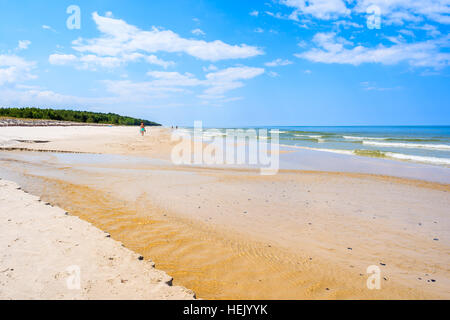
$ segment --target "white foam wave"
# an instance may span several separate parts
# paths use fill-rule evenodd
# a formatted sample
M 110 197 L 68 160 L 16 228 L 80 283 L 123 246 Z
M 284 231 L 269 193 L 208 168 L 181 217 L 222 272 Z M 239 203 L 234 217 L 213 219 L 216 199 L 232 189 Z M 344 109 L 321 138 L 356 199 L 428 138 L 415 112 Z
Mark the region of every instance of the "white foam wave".
M 388 138 L 372 137 L 367 137 L 351 136 L 343 136 L 344 139 L 353 140 L 385 140 Z
M 292 145 L 280 144 L 280 146 L 285 147 L 300 149 L 312 150 L 317 151 L 328 152 L 333 153 L 350 155 L 354 155 L 353 151 L 351 150 L 332 149 L 324 148 L 316 148 L 301 146 L 296 145 Z
M 442 158 L 421 156 L 409 155 L 406 154 L 387 152 L 382 153 L 388 158 L 409 161 L 419 163 L 425 163 L 437 165 L 443 165 L 450 166 L 450 158 Z M 363 156 L 359 154 L 356 154 L 354 150 L 331 149 L 323 148 L 315 148 L 299 146 L 287 145 L 281 145 L 281 146 L 293 148 L 304 149 L 318 151 L 347 155 L 358 156 Z
M 446 151 L 449 150 L 450 152 L 450 145 L 440 144 L 427 144 L 405 143 L 397 143 L 385 142 L 365 141 L 364 139 L 363 144 L 368 145 L 370 145 L 382 147 L 387 147 L 406 148 L 421 149 L 442 150 Z
M 322 138 L 322 136 L 320 135 L 308 135 L 298 134 L 294 134 L 294 136 L 303 137 L 315 138 L 316 139 Z
M 218 132 L 211 132 L 205 131 L 204 133 L 203 131 L 203 136 L 206 137 L 213 137 L 226 136 L 226 133 Z
M 272 133 L 276 133 L 281 134 L 286 133 L 286 131 L 282 131 L 275 129 L 269 129 L 269 132 Z
M 423 156 L 417 156 L 398 153 L 395 153 L 387 152 L 384 154 L 388 157 L 403 160 L 407 160 L 417 162 L 429 163 L 433 164 L 446 165 L 450 165 L 450 159 L 448 158 L 427 157 Z

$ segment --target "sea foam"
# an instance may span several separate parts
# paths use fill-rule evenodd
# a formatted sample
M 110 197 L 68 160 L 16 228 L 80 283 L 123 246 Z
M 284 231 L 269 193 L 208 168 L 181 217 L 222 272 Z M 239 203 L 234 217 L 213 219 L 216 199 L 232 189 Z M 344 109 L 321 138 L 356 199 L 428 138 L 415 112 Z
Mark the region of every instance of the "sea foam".
M 450 159 L 448 158 L 427 157 L 423 156 L 417 156 L 398 153 L 395 153 L 387 152 L 384 154 L 388 157 L 403 160 L 407 160 L 415 162 L 420 162 L 433 164 L 446 165 L 450 165 Z
M 385 142 L 367 141 L 363 140 L 363 144 L 368 145 L 383 147 L 407 148 L 420 149 L 441 150 L 446 151 L 450 151 L 450 145 L 442 144 L 427 144 L 405 143 Z
M 351 136 L 343 136 L 344 139 L 353 140 L 385 140 L 388 138 L 384 138 L 368 137 Z

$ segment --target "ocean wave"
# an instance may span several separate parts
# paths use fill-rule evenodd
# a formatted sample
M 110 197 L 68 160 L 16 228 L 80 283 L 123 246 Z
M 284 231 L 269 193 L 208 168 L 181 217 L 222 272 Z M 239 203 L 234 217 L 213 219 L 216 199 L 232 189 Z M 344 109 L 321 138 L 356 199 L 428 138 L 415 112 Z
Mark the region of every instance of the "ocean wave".
M 275 129 L 269 129 L 268 131 L 271 133 L 275 133 L 282 134 L 287 133 L 286 131 L 282 131 Z
M 353 153 L 357 155 L 371 157 L 384 158 L 386 157 L 385 152 L 383 152 L 379 150 L 372 150 L 356 149 L 358 150 L 353 150 Z
M 288 130 L 285 132 L 292 135 L 305 136 L 313 136 L 328 137 L 332 137 L 339 136 L 339 137 L 341 136 L 335 133 L 326 132 L 314 131 L 306 131 L 292 130 Z
M 415 142 L 434 142 L 441 141 L 440 139 L 432 138 L 386 138 L 385 141 L 398 141 Z
M 424 149 L 450 151 L 450 145 L 442 144 L 427 144 L 405 143 L 385 142 L 367 141 L 363 141 L 363 144 L 368 145 L 383 147 L 390 147 L 403 148 Z
M 294 145 L 290 145 L 280 144 L 280 146 L 285 147 L 291 148 L 302 149 L 310 150 L 327 152 L 334 153 L 350 155 L 354 155 L 353 151 L 351 150 L 334 149 L 322 148 L 317 148 L 302 146 Z
M 350 140 L 364 141 L 362 140 L 388 141 L 392 141 L 413 142 L 434 142 L 441 141 L 440 139 L 434 138 L 423 138 L 417 137 L 419 138 L 395 137 L 371 137 L 351 136 L 341 136 L 345 139 Z
M 307 137 L 317 139 L 322 138 L 322 135 L 312 135 L 298 134 L 294 134 L 294 136 L 301 137 Z
M 226 136 L 226 133 L 218 132 L 211 132 L 205 131 L 202 133 L 203 137 L 213 137 Z
M 389 152 L 385 152 L 378 150 L 353 150 L 354 154 L 362 156 L 374 157 L 379 158 L 388 158 L 400 160 L 405 160 L 414 162 L 434 164 L 437 165 L 450 165 L 450 158 L 443 158 L 423 156 L 410 155 L 406 154 Z
M 388 152 L 384 152 L 379 150 L 345 150 L 339 149 L 317 148 L 305 147 L 301 146 L 283 145 L 279 145 L 282 146 L 303 149 L 318 151 L 340 154 L 346 155 L 370 157 L 381 158 L 385 158 L 395 160 L 401 160 L 413 162 L 418 163 L 424 163 L 436 165 L 441 165 L 450 166 L 450 158 L 443 158 L 422 156 L 418 156 L 399 153 Z
M 389 138 L 373 137 L 367 137 L 351 136 L 343 136 L 344 139 L 353 140 L 385 140 Z
M 387 152 L 384 154 L 388 157 L 403 160 L 407 160 L 416 162 L 420 162 L 433 164 L 444 165 L 450 165 L 450 159 L 448 158 L 441 158 L 433 157 L 419 156 L 396 153 Z

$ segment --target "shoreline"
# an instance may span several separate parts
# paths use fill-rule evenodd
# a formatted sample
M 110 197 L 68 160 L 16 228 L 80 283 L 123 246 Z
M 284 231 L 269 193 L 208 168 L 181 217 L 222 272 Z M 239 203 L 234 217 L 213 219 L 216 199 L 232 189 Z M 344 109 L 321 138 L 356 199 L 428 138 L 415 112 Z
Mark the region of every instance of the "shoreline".
M 283 147 L 293 149 L 314 150 L 312 151 L 326 152 L 354 156 L 378 159 L 394 160 L 395 161 L 407 163 L 415 163 L 429 165 L 440 166 L 448 168 L 450 167 L 450 162 L 446 161 L 436 162 L 431 162 L 425 157 L 415 156 L 409 157 L 402 157 L 402 155 L 397 153 L 387 152 L 381 152 L 378 154 L 368 152 L 366 156 L 357 150 L 332 149 L 322 148 L 316 148 L 303 146 L 299 146 L 284 144 L 280 144 L 280 147 Z M 412 161 L 413 157 L 419 160 Z
M 69 153 L 112 154 L 141 157 L 149 159 L 159 159 L 163 161 L 170 161 L 171 150 L 176 143 L 171 140 L 171 129 L 164 127 L 149 127 L 148 134 L 144 137 L 138 136 L 138 127 L 116 126 L 110 127 L 106 126 L 98 127 L 80 126 L 82 127 L 23 127 L 20 131 L 18 127 L 6 127 L 0 128 L 0 151 L 27 151 Z M 450 184 L 450 168 L 439 165 L 426 164 L 402 160 L 336 153 L 325 150 L 317 150 L 305 147 L 286 146 L 280 152 L 280 170 L 295 170 L 375 174 Z M 222 166 L 227 169 L 240 168 L 252 169 L 252 166 Z M 219 164 L 205 167 L 222 167 Z
M 302 169 L 286 169 L 278 169 L 279 173 L 295 173 L 299 174 L 306 173 L 314 173 L 327 175 L 337 175 L 351 177 L 357 177 L 373 179 L 383 179 L 386 181 L 394 181 L 399 183 L 415 185 L 450 192 L 450 183 L 441 182 L 409 177 L 405 177 L 386 174 L 361 172 L 343 171 L 312 170 Z M 23 147 L 0 147 L 0 152 L 21 152 L 67 154 L 104 155 L 108 155 L 107 153 L 97 152 L 89 152 L 65 150 L 39 149 Z M 184 169 L 201 170 L 233 171 L 238 172 L 258 172 L 259 169 L 248 167 L 238 168 L 240 167 L 229 167 L 217 165 L 202 166 L 194 165 L 178 165 L 170 170 L 176 170 L 176 168 Z M 113 154 L 119 156 L 126 156 L 120 153 L 121 154 Z
M 0 178 L 0 212 L 1 230 L 0 244 L 2 254 L 0 261 L 0 299 L 149 299 L 195 299 L 195 294 L 190 290 L 177 286 L 172 286 L 172 278 L 162 271 L 155 269 L 155 264 L 150 260 L 145 260 L 134 252 L 124 247 L 122 243 L 112 239 L 108 234 L 62 209 L 43 202 L 39 198 L 24 191 L 15 183 Z M 81 280 L 77 286 L 77 278 Z

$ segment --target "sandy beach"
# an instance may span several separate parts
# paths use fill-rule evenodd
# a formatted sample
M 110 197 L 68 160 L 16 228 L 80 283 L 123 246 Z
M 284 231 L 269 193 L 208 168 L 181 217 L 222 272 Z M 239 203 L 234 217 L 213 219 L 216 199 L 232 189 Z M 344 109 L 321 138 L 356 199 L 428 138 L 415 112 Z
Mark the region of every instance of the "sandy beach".
M 125 248 L 121 243 L 111 239 L 109 235 L 77 217 L 71 216 L 65 211 L 42 201 L 37 197 L 24 192 L 18 185 L 12 182 L 0 180 L 0 219 L 2 226 L 0 241 L 1 252 L 0 261 L 0 299 L 190 299 L 194 298 L 193 292 L 181 287 L 172 287 L 172 278 L 162 271 L 155 269 L 152 261 L 140 259 L 139 255 Z
M 397 177 L 379 169 L 390 160 L 361 158 L 360 165 L 371 170 L 328 171 L 282 168 L 276 176 L 261 176 L 258 170 L 246 168 L 174 166 L 169 159 L 172 148 L 171 129 L 151 127 L 147 136 L 139 137 L 136 127 L 0 127 L 0 177 L 15 183 L 1 181 L 2 250 L 0 298 L 142 298 L 157 299 L 193 297 L 192 290 L 203 299 L 450 299 L 450 230 L 448 168 L 415 165 L 397 161 Z M 64 287 L 64 269 L 70 265 L 79 265 L 90 282 L 81 292 L 69 291 Z M 377 266 L 381 273 L 381 288 L 372 290 L 367 288 L 368 266 Z M 167 286 L 167 274 L 136 258 L 140 256 L 155 261 L 157 267 L 171 275 L 175 287 Z M 43 267 L 43 277 L 31 271 L 37 266 Z M 37 201 L 37 197 L 62 209 L 53 208 Z M 422 180 L 430 171 L 439 178 Z M 322 154 L 319 162 L 326 162 L 327 153 Z M 281 154 L 289 160 L 293 152 Z M 23 193 L 14 183 L 33 195 Z

